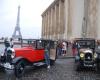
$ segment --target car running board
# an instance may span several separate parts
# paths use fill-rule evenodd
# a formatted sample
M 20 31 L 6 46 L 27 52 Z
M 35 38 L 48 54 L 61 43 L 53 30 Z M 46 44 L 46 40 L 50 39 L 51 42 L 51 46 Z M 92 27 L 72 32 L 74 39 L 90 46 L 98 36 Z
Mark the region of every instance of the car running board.
M 37 62 L 39 63 L 35 63 L 32 65 L 37 66 L 42 66 L 47 64 L 43 62 Z

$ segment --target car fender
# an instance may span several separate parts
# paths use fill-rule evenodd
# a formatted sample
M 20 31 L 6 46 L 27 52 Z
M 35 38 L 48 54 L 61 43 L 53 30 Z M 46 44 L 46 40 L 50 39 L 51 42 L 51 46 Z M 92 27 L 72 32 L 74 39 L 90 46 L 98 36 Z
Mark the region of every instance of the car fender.
M 24 58 L 22 57 L 17 57 L 13 59 L 11 64 L 15 64 Z

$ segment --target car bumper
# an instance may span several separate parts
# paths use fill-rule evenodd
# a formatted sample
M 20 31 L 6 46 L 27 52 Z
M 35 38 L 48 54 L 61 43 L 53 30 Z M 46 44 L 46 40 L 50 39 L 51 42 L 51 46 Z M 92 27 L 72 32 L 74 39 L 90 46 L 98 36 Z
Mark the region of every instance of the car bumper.
M 14 69 L 14 65 L 12 65 L 9 63 L 0 63 L 0 66 L 6 69 L 10 69 L 10 70 Z
M 84 66 L 87 67 L 96 67 L 96 64 L 94 63 L 84 63 Z
M 96 62 L 94 61 L 81 61 L 78 63 L 82 66 L 87 67 L 96 67 Z

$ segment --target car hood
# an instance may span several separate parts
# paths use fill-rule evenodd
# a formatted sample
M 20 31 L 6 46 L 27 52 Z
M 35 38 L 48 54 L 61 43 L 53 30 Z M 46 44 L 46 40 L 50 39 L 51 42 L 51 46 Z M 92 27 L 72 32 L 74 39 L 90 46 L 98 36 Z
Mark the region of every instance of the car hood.
M 21 48 L 14 48 L 15 51 L 27 50 L 33 50 L 33 48 L 29 47 L 23 47 Z
M 92 50 L 87 48 L 83 48 L 85 49 L 80 49 L 80 52 L 87 53 L 92 53 Z

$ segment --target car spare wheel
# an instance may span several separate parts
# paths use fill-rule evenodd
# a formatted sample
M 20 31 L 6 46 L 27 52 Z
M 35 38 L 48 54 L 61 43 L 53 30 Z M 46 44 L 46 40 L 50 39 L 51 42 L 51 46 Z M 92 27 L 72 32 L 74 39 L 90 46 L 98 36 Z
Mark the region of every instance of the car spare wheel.
M 22 77 L 23 73 L 24 75 L 25 67 L 25 62 L 26 61 L 23 60 L 19 61 L 17 64 L 16 62 L 15 69 L 15 76 L 19 78 Z

